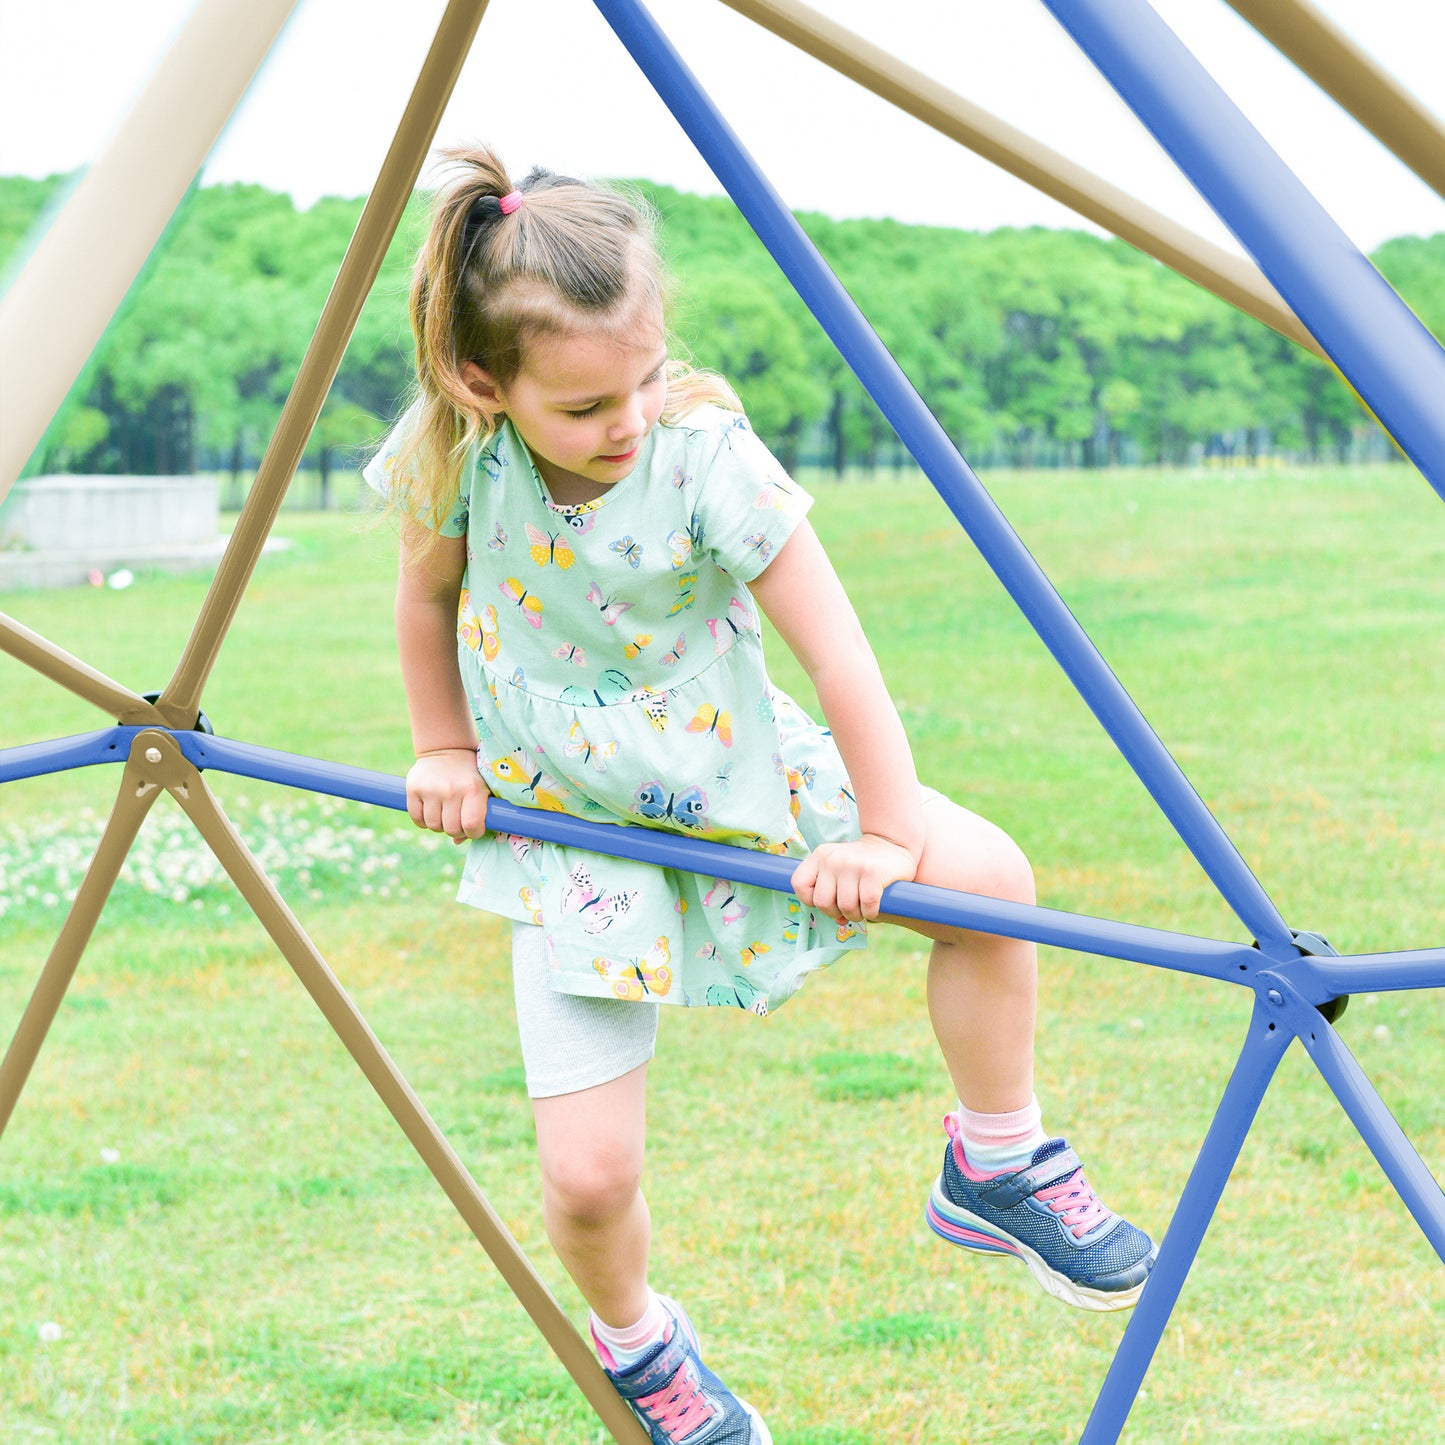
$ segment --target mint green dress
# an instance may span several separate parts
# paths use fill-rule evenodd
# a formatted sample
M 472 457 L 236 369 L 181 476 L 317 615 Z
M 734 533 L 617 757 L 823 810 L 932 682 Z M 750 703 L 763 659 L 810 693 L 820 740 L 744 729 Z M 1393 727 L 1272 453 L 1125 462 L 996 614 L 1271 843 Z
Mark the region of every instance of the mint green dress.
M 675 424 L 653 427 L 634 472 L 598 498 L 575 508 L 554 505 L 520 437 L 508 423 L 469 457 L 443 534 L 467 537 L 467 566 L 459 601 L 456 655 L 479 738 L 479 769 L 490 792 L 518 804 L 800 857 L 817 844 L 859 836 L 851 788 L 830 733 L 768 681 L 756 608 L 747 586 L 775 556 L 812 503 L 739 415 L 706 405 Z M 767 1014 L 797 990 L 808 973 L 865 944 L 866 929 L 817 915 L 786 894 L 505 834 L 491 834 L 470 844 L 459 892 L 461 902 L 544 927 L 553 987 L 568 993 L 686 1005 L 729 1005 Z M 366 468 L 367 481 L 384 492 L 405 484 L 391 466 L 410 418 L 404 417 Z

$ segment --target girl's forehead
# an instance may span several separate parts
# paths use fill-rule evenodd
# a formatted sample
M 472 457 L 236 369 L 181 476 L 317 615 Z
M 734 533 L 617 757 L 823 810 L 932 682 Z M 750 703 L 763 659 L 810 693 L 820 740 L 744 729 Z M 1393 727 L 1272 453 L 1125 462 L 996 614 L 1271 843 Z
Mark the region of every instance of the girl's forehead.
M 543 386 L 553 390 L 606 392 L 617 380 L 637 371 L 649 372 L 666 353 L 665 333 L 659 316 L 653 324 L 639 324 L 616 334 L 588 331 L 549 336 L 527 346 L 522 370 Z

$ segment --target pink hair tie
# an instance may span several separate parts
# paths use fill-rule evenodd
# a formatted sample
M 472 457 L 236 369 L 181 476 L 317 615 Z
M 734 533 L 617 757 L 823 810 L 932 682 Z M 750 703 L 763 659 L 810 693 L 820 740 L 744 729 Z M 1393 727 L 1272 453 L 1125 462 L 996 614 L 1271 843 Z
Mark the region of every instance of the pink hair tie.
M 502 214 L 509 215 L 519 208 L 525 199 L 523 193 L 518 190 L 513 190 L 501 198 L 499 204 Z

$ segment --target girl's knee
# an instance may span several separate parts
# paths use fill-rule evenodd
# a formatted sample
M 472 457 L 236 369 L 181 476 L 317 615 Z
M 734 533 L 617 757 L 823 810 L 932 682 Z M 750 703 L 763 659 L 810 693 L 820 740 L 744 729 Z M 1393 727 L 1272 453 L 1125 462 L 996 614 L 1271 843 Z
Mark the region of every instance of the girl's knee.
M 1037 900 L 1033 868 L 1021 847 L 1000 827 L 944 798 L 938 796 L 929 802 L 929 830 L 917 880 L 1019 903 L 1032 904 Z
M 1032 904 L 1036 902 L 1036 887 L 1033 869 L 1021 847 L 1011 837 L 999 831 L 997 845 L 990 849 L 981 866 L 982 880 L 973 891 L 1014 902 Z
M 616 1216 L 630 1206 L 640 1187 L 642 1163 L 640 1152 L 615 1141 L 578 1139 L 566 1148 L 542 1154 L 543 1189 L 548 1204 L 578 1223 L 601 1223 Z

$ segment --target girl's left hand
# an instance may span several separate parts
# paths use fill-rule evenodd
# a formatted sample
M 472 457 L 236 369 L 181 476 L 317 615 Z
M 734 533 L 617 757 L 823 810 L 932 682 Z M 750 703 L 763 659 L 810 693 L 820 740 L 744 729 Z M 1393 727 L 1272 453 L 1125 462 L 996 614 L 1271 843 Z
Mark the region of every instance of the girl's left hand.
M 877 919 L 883 891 L 890 883 L 914 880 L 919 860 L 909 849 L 880 835 L 866 834 L 856 841 L 820 845 L 799 864 L 792 877 L 793 890 L 803 903 L 837 920 L 860 921 Z

